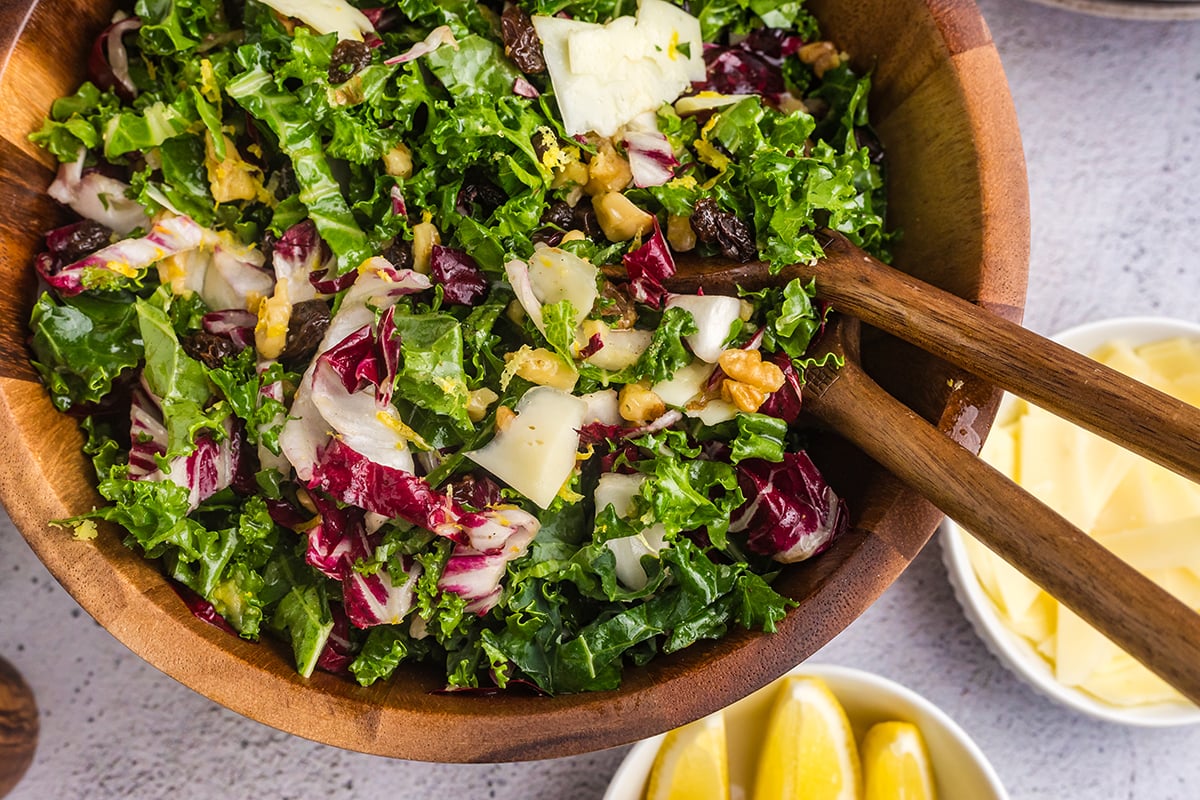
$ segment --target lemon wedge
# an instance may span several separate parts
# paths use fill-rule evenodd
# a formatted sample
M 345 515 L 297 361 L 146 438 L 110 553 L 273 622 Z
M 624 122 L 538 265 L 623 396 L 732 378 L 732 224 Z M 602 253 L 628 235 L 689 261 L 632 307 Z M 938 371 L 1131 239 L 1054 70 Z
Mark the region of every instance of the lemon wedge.
M 862 757 L 865 780 L 865 800 L 934 800 L 935 792 L 932 772 L 925 743 L 918 728 L 911 723 L 894 721 L 879 723 L 871 727 L 863 740 Z
M 754 799 L 759 800 L 858 800 L 861 796 L 861 768 L 853 734 L 846 713 L 826 684 L 818 678 L 793 676 L 784 679 L 769 720 L 756 776 Z
M 730 800 L 729 774 L 724 715 L 718 712 L 667 733 L 657 754 L 650 774 L 646 800 Z

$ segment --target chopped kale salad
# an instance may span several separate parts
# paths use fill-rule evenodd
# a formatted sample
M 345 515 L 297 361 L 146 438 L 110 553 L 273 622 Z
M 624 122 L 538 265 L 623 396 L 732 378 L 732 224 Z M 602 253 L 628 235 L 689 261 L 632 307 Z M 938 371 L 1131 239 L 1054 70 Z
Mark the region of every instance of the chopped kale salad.
M 57 102 L 34 139 L 62 164 L 49 192 L 79 219 L 47 233 L 30 327 L 32 355 L 55 406 L 80 418 L 105 504 L 66 522 L 83 539 L 104 519 L 125 530 L 127 544 L 157 561 L 196 615 L 252 641 L 269 635 L 290 643 L 300 675 L 321 668 L 371 685 L 409 661 L 439 664 L 449 689 L 531 686 L 550 694 L 618 687 L 623 669 L 740 627 L 772 631 L 791 603 L 770 586 L 782 566 L 820 553 L 846 523 L 846 510 L 807 455 L 797 422 L 807 349 L 826 311 L 803 282 L 739 296 L 673 294 L 664 287 L 681 252 L 781 266 L 822 256 L 815 231 L 830 227 L 878 255 L 886 254 L 880 149 L 867 124 L 868 76 L 857 75 L 798 0 L 522 0 L 516 3 L 460 0 L 138 0 L 95 39 L 87 83 Z

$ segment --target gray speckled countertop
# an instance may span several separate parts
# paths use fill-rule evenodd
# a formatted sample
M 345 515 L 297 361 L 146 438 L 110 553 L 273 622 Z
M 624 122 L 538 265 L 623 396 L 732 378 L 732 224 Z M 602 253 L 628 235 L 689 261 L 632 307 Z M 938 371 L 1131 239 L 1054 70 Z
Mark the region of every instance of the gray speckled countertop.
M 1032 197 L 1033 247 L 1027 325 L 1044 334 L 1091 319 L 1128 314 L 1165 315 L 1200 321 L 1200 273 L 1196 255 L 1200 217 L 1200 23 L 1136 23 L 1085 17 L 1016 0 L 981 0 L 1008 74 L 1024 136 Z M 386 796 L 393 798 L 599 798 L 626 748 L 566 759 L 512 765 L 466 766 L 415 764 L 350 753 L 282 734 L 217 706 L 142 663 L 83 613 L 33 556 L 5 517 L 0 528 L 0 652 L 22 671 L 37 693 L 42 715 L 42 737 L 34 764 L 12 796 L 21 800 L 244 797 L 303 798 Z M 956 606 L 935 548 L 930 547 L 872 608 L 813 659 L 868 669 L 904 683 L 933 701 L 959 722 L 989 756 L 1015 800 L 1095 799 L 1184 800 L 1200 797 L 1200 729 L 1135 730 L 1097 722 L 1051 705 L 999 666 L 972 632 Z

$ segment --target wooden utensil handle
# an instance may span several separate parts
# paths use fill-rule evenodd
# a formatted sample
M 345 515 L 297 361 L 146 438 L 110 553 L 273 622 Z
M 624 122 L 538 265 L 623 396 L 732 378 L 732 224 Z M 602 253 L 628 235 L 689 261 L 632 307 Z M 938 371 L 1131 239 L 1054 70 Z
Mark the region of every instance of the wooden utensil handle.
M 961 447 L 878 387 L 849 359 L 822 394 L 805 392 L 806 410 L 822 420 L 971 531 L 983 543 L 1195 703 L 1200 704 L 1200 616 L 990 466 Z
M 826 257 L 816 265 L 793 267 L 797 274 L 816 277 L 819 295 L 839 310 L 905 340 L 1194 481 L 1200 482 L 1200 410 L 990 313 L 958 297 L 917 280 L 870 257 L 838 235 L 826 248 Z

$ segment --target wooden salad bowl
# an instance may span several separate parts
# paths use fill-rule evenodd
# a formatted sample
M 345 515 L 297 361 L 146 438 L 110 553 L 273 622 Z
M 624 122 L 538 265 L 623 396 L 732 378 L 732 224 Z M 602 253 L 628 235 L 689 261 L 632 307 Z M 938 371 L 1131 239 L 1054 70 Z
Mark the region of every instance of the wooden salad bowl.
M 798 602 L 773 635 L 735 630 L 719 641 L 703 642 L 639 668 L 628 668 L 620 690 L 565 696 L 441 694 L 441 678 L 433 670 L 402 668 L 393 679 L 366 689 L 333 674 L 296 675 L 288 649 L 266 639 L 255 645 L 195 619 L 155 565 L 122 544 L 120 532 L 109 526 L 88 543 L 49 523 L 100 503 L 75 419 L 56 412 L 29 363 L 25 332 L 36 289 L 32 263 L 45 230 L 67 221 L 63 211 L 44 193 L 54 174 L 52 160 L 27 141 L 56 97 L 72 92 L 84 78 L 84 56 L 113 11 L 104 0 L 10 0 L 0 6 L 0 268 L 6 289 L 0 296 L 0 497 L 34 552 L 84 609 L 131 650 L 181 683 L 250 718 L 304 737 L 357 751 L 429 761 L 511 761 L 563 756 L 626 743 L 693 720 L 754 691 L 802 661 L 856 619 L 916 556 L 940 522 L 940 512 L 831 432 L 813 435 L 814 458 L 852 508 L 852 529 L 821 557 L 784 569 L 775 586 Z M 1027 276 L 1029 231 L 1027 187 L 1017 122 L 1000 61 L 981 13 L 970 0 L 811 0 L 827 36 L 873 74 L 872 120 L 888 153 L 890 226 L 904 231 L 893 259 L 900 268 L 1015 321 L 1021 317 Z M 991 423 L 1000 392 L 986 383 L 892 339 L 866 331 L 863 344 L 865 366 L 881 384 L 970 450 L 978 450 Z

